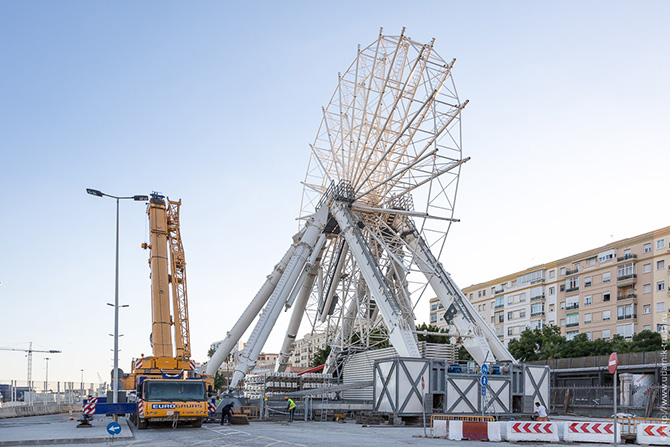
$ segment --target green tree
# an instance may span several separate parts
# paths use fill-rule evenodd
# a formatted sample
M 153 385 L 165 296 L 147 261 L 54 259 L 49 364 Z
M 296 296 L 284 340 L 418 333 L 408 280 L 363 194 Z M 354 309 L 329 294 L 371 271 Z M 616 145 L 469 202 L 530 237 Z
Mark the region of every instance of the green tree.
M 629 352 L 639 352 L 658 351 L 662 350 L 662 338 L 660 333 L 649 331 L 651 330 L 644 330 L 639 333 L 634 335 L 629 347 Z
M 328 345 L 324 348 L 320 348 L 315 351 L 312 355 L 310 361 L 310 367 L 316 367 L 325 364 L 328 357 L 330 355 L 331 349 L 330 345 Z
M 219 392 L 224 389 L 227 385 L 227 378 L 226 378 L 224 373 L 217 371 L 215 376 L 214 385 L 214 390 L 218 390 L 216 391 Z

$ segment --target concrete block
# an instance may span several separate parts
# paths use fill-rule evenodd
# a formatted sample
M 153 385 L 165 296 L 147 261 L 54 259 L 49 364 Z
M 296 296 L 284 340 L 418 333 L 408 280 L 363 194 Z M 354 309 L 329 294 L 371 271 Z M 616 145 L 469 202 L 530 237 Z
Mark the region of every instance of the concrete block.
M 433 427 L 433 431 L 432 435 L 433 437 L 442 438 L 446 438 L 447 436 L 447 421 L 445 420 L 434 420 Z
M 463 421 L 451 420 L 448 425 L 448 431 L 447 440 L 455 440 L 459 441 L 463 439 Z
M 638 424 L 636 431 L 637 443 L 643 445 L 670 445 L 670 424 Z
M 556 423 L 550 422 L 519 422 L 515 421 L 507 423 L 507 438 L 509 442 L 524 441 L 560 442 L 559 441 L 558 427 Z
M 614 422 L 597 422 L 593 423 L 564 421 L 563 440 L 566 442 L 581 442 L 604 443 L 612 443 L 614 440 Z M 621 424 L 616 424 L 618 425 L 616 442 L 621 443 Z

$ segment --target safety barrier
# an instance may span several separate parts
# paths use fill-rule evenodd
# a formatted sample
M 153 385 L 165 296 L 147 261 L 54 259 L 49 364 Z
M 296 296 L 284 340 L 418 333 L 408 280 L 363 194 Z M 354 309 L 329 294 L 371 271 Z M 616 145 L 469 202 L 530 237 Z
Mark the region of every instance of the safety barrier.
M 635 439 L 637 432 L 637 426 L 640 424 L 670 424 L 670 419 L 664 418 L 649 418 L 637 417 L 621 418 L 621 417 L 616 420 L 621 423 L 622 430 L 621 431 L 623 437 L 628 438 Z
M 636 443 L 643 445 L 670 445 L 670 424 L 646 424 L 642 423 L 637 425 L 636 434 Z
M 447 439 L 452 440 L 461 440 L 465 439 L 475 441 L 480 441 L 484 440 L 500 442 L 502 439 L 500 427 L 500 423 L 496 422 L 452 420 L 447 421 L 435 420 L 436 428 L 444 424 L 448 424 L 448 429 L 446 435 Z M 441 428 L 435 431 L 441 431 Z
M 235 414 L 245 415 L 249 419 L 260 419 L 260 414 L 261 406 L 242 406 L 240 407 L 235 407 Z
M 35 416 L 53 414 L 65 414 L 70 412 L 68 411 L 77 411 L 81 407 L 78 405 L 71 405 L 66 405 L 31 406 L 26 405 L 24 406 L 16 406 L 0 408 L 0 419 L 20 417 Z
M 564 427 L 563 438 L 565 442 L 582 442 L 605 443 L 612 443 L 614 439 L 614 422 L 565 422 Z M 616 442 L 621 443 L 621 425 L 617 424 L 618 426 Z
M 511 421 L 507 423 L 507 440 L 512 442 L 519 441 L 534 441 L 559 442 L 558 425 L 553 422 L 517 422 Z
M 470 415 L 452 415 L 439 414 L 435 415 L 431 415 L 430 425 L 431 427 L 431 435 L 434 437 L 446 437 L 447 433 L 448 421 L 457 421 L 480 422 L 494 422 L 495 418 L 492 416 Z

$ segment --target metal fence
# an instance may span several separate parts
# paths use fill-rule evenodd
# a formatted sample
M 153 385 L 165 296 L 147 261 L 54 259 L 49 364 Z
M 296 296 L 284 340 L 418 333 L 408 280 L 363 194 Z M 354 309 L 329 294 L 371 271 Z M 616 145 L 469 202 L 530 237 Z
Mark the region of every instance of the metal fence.
M 588 387 L 553 387 L 550 391 L 551 412 L 556 413 L 561 413 L 580 408 L 612 409 L 614 401 L 612 386 L 601 387 L 593 386 Z M 656 385 L 633 393 L 628 406 L 622 407 L 621 395 L 617 396 L 617 405 L 623 408 L 644 410 L 650 413 L 654 411 L 666 411 L 670 409 L 670 388 Z
M 108 383 L 56 382 L 33 381 L 30 385 L 26 380 L 0 380 L 0 406 L 29 405 L 72 404 L 81 403 L 83 398 L 90 396 L 106 396 L 107 391 L 111 389 Z

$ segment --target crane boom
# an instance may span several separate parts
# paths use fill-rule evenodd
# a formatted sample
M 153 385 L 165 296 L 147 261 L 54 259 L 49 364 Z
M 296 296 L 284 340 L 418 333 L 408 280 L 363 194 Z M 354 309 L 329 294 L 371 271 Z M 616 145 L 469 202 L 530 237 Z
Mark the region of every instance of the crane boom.
M 179 215 L 181 200 L 177 201 L 171 201 L 168 197 L 167 219 L 168 239 L 170 252 L 171 266 L 171 272 L 170 281 L 172 286 L 173 306 L 175 321 L 175 344 L 177 357 L 191 358 L 189 322 L 188 310 L 185 256 L 181 238 Z

